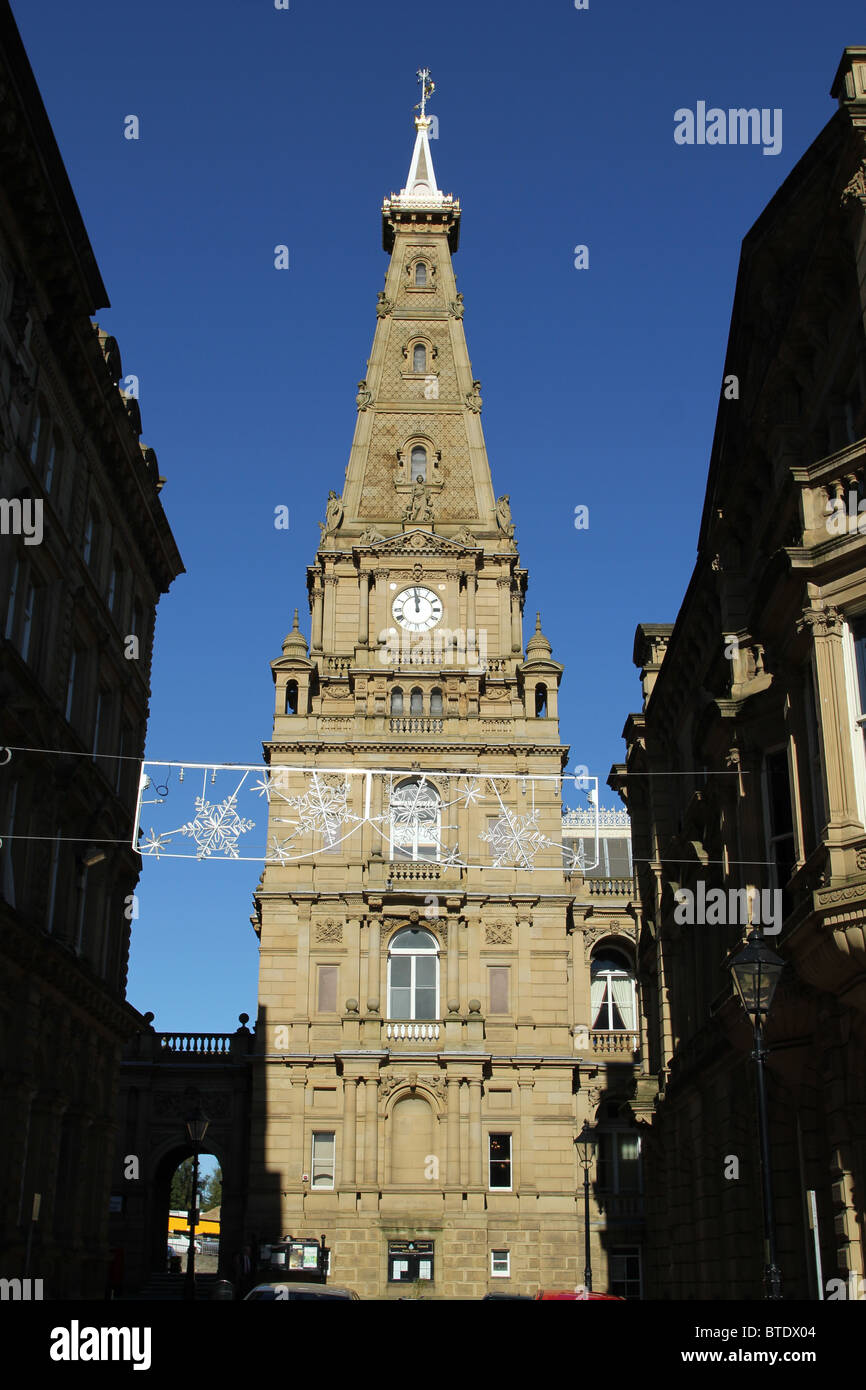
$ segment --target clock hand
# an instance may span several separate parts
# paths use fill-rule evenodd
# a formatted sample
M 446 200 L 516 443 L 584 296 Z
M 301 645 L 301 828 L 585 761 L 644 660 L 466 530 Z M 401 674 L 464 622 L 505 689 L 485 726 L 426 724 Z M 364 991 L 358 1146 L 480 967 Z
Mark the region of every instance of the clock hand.
M 420 608 L 419 601 L 418 592 L 417 588 L 413 591 L 415 596 L 415 604 L 416 614 L 420 612 Z

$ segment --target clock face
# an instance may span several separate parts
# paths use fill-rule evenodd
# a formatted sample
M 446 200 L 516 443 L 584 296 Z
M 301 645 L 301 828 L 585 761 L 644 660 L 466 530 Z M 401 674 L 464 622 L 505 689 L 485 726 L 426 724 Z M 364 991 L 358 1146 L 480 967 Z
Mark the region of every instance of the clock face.
M 408 632 L 422 632 L 433 628 L 440 622 L 443 615 L 442 603 L 437 594 L 425 587 L 416 585 L 401 592 L 395 597 L 392 606 L 393 618 Z

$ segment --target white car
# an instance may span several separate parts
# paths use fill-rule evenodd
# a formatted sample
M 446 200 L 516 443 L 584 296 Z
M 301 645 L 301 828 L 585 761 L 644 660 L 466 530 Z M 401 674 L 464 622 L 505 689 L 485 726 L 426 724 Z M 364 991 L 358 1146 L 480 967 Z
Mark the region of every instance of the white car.
M 189 1238 L 185 1236 L 173 1235 L 168 1242 L 168 1247 L 171 1254 L 176 1255 L 182 1255 L 188 1253 L 189 1243 Z M 199 1239 L 195 1239 L 195 1251 L 197 1254 L 201 1253 L 201 1243 Z

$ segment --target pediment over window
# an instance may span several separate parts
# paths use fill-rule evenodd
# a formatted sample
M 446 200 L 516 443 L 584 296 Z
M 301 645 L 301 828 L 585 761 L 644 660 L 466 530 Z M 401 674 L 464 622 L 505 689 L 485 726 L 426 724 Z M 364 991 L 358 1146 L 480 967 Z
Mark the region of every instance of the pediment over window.
M 363 547 L 366 551 L 371 551 L 378 555 L 417 553 L 462 556 L 466 551 L 476 548 L 436 535 L 421 528 L 416 528 Z M 362 548 L 359 543 L 355 548 Z

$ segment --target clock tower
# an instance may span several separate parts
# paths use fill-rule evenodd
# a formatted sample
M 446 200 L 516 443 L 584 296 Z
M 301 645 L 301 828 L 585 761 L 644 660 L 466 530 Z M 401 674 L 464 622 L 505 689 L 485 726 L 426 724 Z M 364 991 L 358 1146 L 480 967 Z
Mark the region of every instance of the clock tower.
M 406 186 L 383 200 L 381 237 L 389 258 L 366 375 L 358 384 L 355 432 L 341 493 L 330 491 L 318 551 L 308 573 L 310 646 L 295 621 L 272 668 L 276 695 L 273 735 L 264 752 L 270 769 L 268 859 L 254 899 L 261 962 L 248 1223 L 250 1243 L 326 1233 L 333 1280 L 369 1297 L 399 1297 L 416 1281 L 427 1297 L 479 1297 L 490 1288 L 516 1292 L 579 1282 L 583 1266 L 583 1228 L 574 1142 L 589 1105 L 577 1032 L 590 1029 L 589 972 L 562 846 L 562 778 L 568 753 L 558 734 L 557 694 L 562 671 L 537 620 L 524 651 L 522 616 L 527 585 L 507 496 L 495 496 L 482 428 L 480 382 L 473 377 L 453 265 L 462 220 L 459 202 L 439 189 L 431 155 L 427 73 Z

